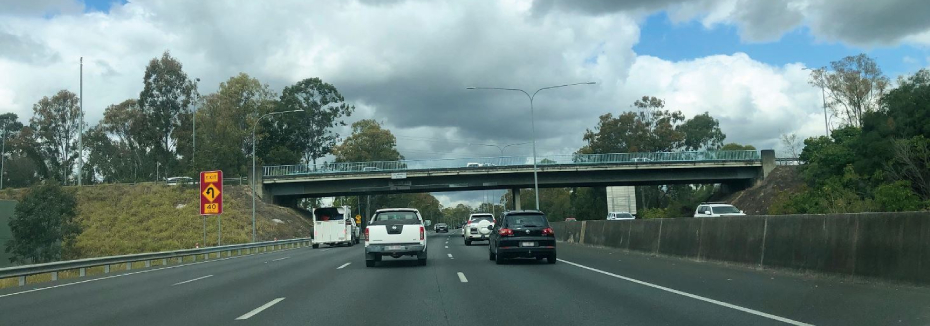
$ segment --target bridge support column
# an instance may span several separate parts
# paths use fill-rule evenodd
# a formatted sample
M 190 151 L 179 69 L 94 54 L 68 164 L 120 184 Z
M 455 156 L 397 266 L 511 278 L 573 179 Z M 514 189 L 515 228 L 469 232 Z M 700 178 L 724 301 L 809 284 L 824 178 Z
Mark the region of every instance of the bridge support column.
M 521 198 L 520 192 L 520 188 L 513 188 L 511 190 L 513 206 L 512 209 L 515 210 L 522 210 L 520 197 Z
M 761 150 L 762 170 L 762 179 L 766 178 L 771 171 L 775 168 L 776 164 L 776 159 L 774 150 L 769 149 L 767 150 Z

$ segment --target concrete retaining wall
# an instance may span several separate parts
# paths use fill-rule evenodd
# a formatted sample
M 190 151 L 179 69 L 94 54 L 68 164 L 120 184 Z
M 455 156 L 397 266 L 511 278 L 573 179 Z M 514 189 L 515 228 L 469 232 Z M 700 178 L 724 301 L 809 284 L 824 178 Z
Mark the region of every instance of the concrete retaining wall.
M 893 280 L 930 284 L 930 212 L 909 212 L 905 213 L 876 213 L 820 215 L 755 216 L 711 218 L 655 219 L 651 220 L 558 222 L 551 223 L 560 241 L 618 248 L 649 253 L 683 257 L 701 260 L 712 260 L 781 268 L 883 278 Z

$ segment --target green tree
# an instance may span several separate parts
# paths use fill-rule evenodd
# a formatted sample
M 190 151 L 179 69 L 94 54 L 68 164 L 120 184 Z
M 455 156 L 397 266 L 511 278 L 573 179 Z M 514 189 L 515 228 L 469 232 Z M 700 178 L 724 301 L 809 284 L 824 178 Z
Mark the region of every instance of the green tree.
M 23 264 L 42 263 L 71 258 L 78 256 L 73 251 L 74 240 L 81 231 L 80 225 L 75 221 L 76 211 L 76 203 L 74 195 L 65 191 L 56 183 L 50 182 L 45 184 L 36 186 L 29 190 L 15 208 L 13 217 L 9 223 L 13 238 L 6 243 L 6 251 L 12 254 L 11 262 Z
M 853 56 L 848 56 L 840 60 L 831 62 L 831 72 L 824 69 L 817 69 L 812 71 L 810 77 L 810 83 L 823 88 L 826 92 L 828 106 L 832 108 L 835 114 L 841 117 L 847 125 L 858 127 L 862 126 L 862 119 L 866 113 L 876 110 L 880 105 L 881 96 L 889 83 L 888 78 L 884 76 L 878 64 L 871 58 L 864 54 Z
M 908 181 L 898 181 L 892 183 L 880 185 L 875 191 L 875 200 L 877 205 L 884 211 L 898 212 L 901 211 L 915 211 L 920 209 L 922 205 L 920 198 L 913 191 Z
M 571 188 L 542 188 L 540 191 L 540 210 L 545 213 L 550 221 L 563 221 L 565 218 L 572 217 L 571 206 Z M 522 209 L 535 209 L 535 193 L 533 189 L 522 189 L 520 195 L 521 205 Z M 505 207 L 513 207 L 512 192 L 507 192 L 502 197 L 502 201 Z
M 266 85 L 244 73 L 240 74 L 222 83 L 216 93 L 205 96 L 203 105 L 197 112 L 197 137 L 198 149 L 196 157 L 196 170 L 218 169 L 231 176 L 246 175 L 251 171 L 252 129 L 256 119 L 262 114 L 272 112 L 277 105 L 277 95 Z M 261 129 L 256 138 L 267 138 L 268 129 Z M 299 158 L 287 163 L 296 163 Z
M 684 134 L 683 146 L 685 150 L 693 151 L 702 150 L 714 150 L 718 149 L 722 146 L 726 136 L 719 127 L 719 122 L 706 112 L 685 121 L 682 125 L 677 127 L 678 131 Z
M 76 94 L 66 90 L 62 90 L 50 98 L 45 96 L 33 106 L 34 115 L 30 120 L 30 126 L 34 133 L 34 143 L 29 146 L 35 146 L 37 163 L 44 166 L 45 177 L 54 179 L 66 183 L 73 179 L 72 176 L 78 155 L 77 144 L 78 136 L 81 129 L 81 109 L 79 105 L 79 99 Z
M 360 162 L 383 161 L 393 161 L 402 160 L 403 156 L 396 150 L 396 137 L 388 130 L 383 128 L 379 123 L 372 119 L 363 119 L 352 124 L 352 133 L 340 144 L 333 148 L 332 152 L 335 157 L 335 162 Z
M 343 96 L 339 93 L 336 87 L 317 78 L 309 78 L 300 81 L 293 85 L 285 87 L 280 98 L 280 105 L 286 110 L 305 110 L 300 114 L 296 114 L 293 119 L 298 127 L 294 129 L 297 142 L 304 145 L 302 154 L 305 162 L 316 164 L 316 160 L 328 154 L 335 145 L 339 135 L 333 131 L 333 127 L 346 125 L 342 118 L 350 116 L 355 107 L 345 103 Z
M 192 126 L 189 119 L 182 125 L 182 117 L 190 114 L 190 106 L 196 102 L 198 96 L 195 83 L 191 80 L 183 70 L 181 63 L 167 51 L 162 54 L 161 58 L 153 58 L 146 67 L 144 77 L 144 86 L 140 94 L 138 103 L 145 115 L 146 126 L 153 128 L 150 134 L 156 141 L 155 151 L 165 175 L 170 175 L 174 169 L 178 167 L 178 156 L 189 158 L 192 152 L 179 153 L 177 147 L 178 142 L 182 141 L 186 144 L 190 142 L 189 133 Z M 179 139 L 184 134 L 189 135 L 183 140 Z
M 638 112 L 624 112 L 615 118 L 611 113 L 600 116 L 598 124 L 594 130 L 587 130 L 582 138 L 587 144 L 578 151 L 583 154 L 608 153 L 643 152 L 664 152 L 676 150 L 683 146 L 686 134 L 678 127 L 685 119 L 683 114 L 679 111 L 664 110 L 664 101 L 654 97 L 645 96 L 633 103 Z M 695 129 L 693 133 L 696 143 L 700 137 Z M 701 122 L 700 118 L 698 122 L 692 123 L 691 127 L 697 127 Z
M 743 145 L 736 143 L 729 143 L 724 145 L 719 149 L 722 150 L 756 150 L 755 146 L 749 145 Z
M 158 143 L 158 137 L 154 135 L 155 129 L 146 123 L 146 115 L 138 105 L 136 99 L 127 99 L 120 103 L 108 106 L 105 110 L 103 118 L 92 133 L 85 137 L 85 146 L 89 147 L 92 152 L 88 155 L 97 159 L 94 163 L 95 167 L 100 169 L 100 177 L 106 182 L 124 182 L 146 180 L 153 180 L 157 160 L 155 149 Z M 88 161 L 95 161 L 91 157 Z

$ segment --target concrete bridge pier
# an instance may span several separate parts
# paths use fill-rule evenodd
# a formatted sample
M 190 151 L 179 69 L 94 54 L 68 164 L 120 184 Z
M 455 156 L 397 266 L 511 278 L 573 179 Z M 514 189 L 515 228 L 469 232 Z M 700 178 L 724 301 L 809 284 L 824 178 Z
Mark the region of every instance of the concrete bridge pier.
M 511 189 L 511 193 L 513 200 L 513 207 L 510 207 L 514 210 L 522 210 L 521 201 L 520 188 L 513 188 Z

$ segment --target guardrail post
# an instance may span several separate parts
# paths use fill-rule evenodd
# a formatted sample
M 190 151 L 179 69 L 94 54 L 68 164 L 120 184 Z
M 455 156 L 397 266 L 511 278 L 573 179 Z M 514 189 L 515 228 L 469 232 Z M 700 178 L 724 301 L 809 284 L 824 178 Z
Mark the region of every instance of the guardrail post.
M 179 264 L 183 263 L 183 256 L 179 256 L 178 258 L 177 256 L 177 260 Z
M 146 260 L 145 263 L 145 267 L 147 268 L 151 267 L 151 262 L 150 260 Z
M 127 265 L 126 269 L 127 271 L 132 270 L 132 263 L 134 262 L 128 261 L 130 262 L 126 262 L 126 267 Z
M 57 281 L 58 279 L 58 272 L 56 271 L 52 272 L 51 273 L 51 280 L 53 281 Z
M 204 260 L 208 260 L 209 258 L 209 253 L 205 253 L 204 256 Z
M 104 273 L 110 273 L 110 266 L 108 263 L 106 266 L 105 264 Z
M 20 276 L 19 279 L 19 286 L 24 286 L 26 283 L 26 276 Z
M 80 268 L 79 271 L 79 276 L 82 277 L 86 276 L 86 268 Z
M 166 258 L 165 257 L 162 261 L 162 265 L 168 265 L 168 259 Z
M 242 255 L 242 251 L 243 250 L 239 249 L 237 251 L 237 256 L 241 256 Z

